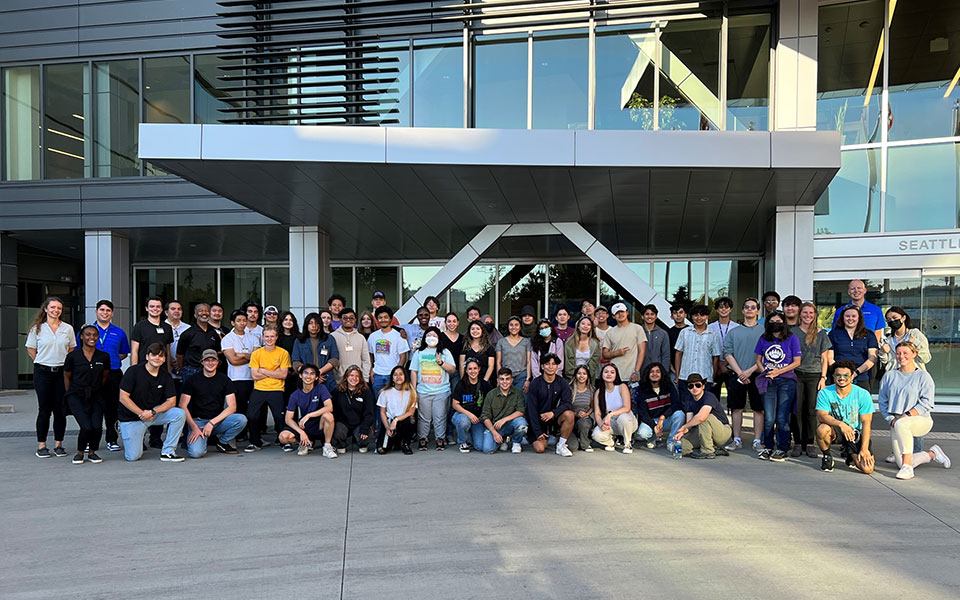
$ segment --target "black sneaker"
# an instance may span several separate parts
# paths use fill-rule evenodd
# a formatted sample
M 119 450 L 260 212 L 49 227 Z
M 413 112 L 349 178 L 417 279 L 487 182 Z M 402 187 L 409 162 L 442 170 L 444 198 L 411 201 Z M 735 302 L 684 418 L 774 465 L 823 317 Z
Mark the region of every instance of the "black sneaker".
M 758 454 L 758 459 L 763 460 L 771 460 L 771 451 L 767 449 L 762 449 Z
M 252 443 L 248 444 L 245 448 L 243 452 L 250 453 L 256 452 L 262 449 L 264 447 L 261 445 L 257 445 Z
M 73 465 L 74 464 L 83 464 L 84 460 L 84 456 L 83 453 L 77 453 L 72 460 Z
M 66 457 L 68 453 L 64 450 L 62 446 L 58 446 L 54 448 L 53 453 L 56 457 Z
M 781 450 L 775 450 L 770 457 L 770 460 L 774 462 L 785 462 L 787 457 L 787 453 Z
M 688 456 L 695 459 L 714 459 L 717 455 L 713 452 L 709 453 L 703 452 L 699 450 L 693 450 Z
M 39 458 L 48 458 L 52 457 L 51 451 L 46 447 L 37 449 L 35 455 Z
M 720 456 L 729 456 L 729 452 L 723 447 L 721 446 L 717 446 L 714 451 L 715 455 Z
M 288 444 L 283 444 L 282 448 L 283 452 L 290 452 L 294 451 L 294 447 L 293 444 L 287 443 Z
M 832 455 L 827 454 L 823 454 L 821 461 L 821 465 L 820 470 L 826 472 L 833 472 L 834 468 L 834 460 Z
M 185 459 L 179 456 L 174 453 L 167 454 L 160 454 L 160 461 L 165 462 L 183 462 Z
M 428 443 L 426 439 L 420 439 L 418 443 L 418 450 L 421 451 L 427 451 L 428 449 Z
M 404 455 L 412 455 L 413 453 L 412 449 L 410 448 L 409 444 L 405 443 L 401 445 L 401 450 Z
M 237 449 L 234 448 L 227 443 L 220 442 L 218 441 L 216 445 L 217 449 L 222 453 L 235 455 L 239 453 Z
M 88 454 L 87 459 L 92 463 L 98 464 L 104 461 L 101 457 L 100 457 L 94 452 Z

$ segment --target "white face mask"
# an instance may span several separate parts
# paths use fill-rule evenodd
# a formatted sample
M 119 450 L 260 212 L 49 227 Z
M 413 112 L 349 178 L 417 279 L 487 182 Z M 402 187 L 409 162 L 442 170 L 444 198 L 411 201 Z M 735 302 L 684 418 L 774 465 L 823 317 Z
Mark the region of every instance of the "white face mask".
M 423 339 L 428 347 L 435 347 L 438 343 L 438 338 L 434 336 L 428 336 Z

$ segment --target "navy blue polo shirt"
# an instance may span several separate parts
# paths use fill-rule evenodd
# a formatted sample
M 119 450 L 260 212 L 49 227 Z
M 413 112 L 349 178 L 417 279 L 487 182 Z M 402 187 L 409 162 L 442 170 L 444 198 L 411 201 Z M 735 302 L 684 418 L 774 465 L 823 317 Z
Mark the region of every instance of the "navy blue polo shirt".
M 120 354 L 130 355 L 130 349 L 128 339 L 124 331 L 120 328 L 112 323 L 105 329 L 100 328 L 99 324 L 95 322 L 94 325 L 97 329 L 98 340 L 96 348 L 105 352 L 110 356 L 110 368 L 115 370 L 121 368 L 121 363 Z M 81 347 L 80 335 L 78 332 L 77 337 L 77 348 Z
M 883 310 L 878 306 L 866 301 L 860 309 L 864 317 L 864 327 L 873 332 L 884 329 L 886 325 Z M 843 328 L 843 324 L 838 324 L 841 315 L 844 309 L 852 305 L 852 303 L 847 303 L 840 307 L 836 310 L 833 322 L 833 328 Z
M 878 341 L 871 330 L 865 337 L 852 339 L 843 327 L 833 329 L 829 332 L 828 337 L 831 343 L 835 361 L 848 360 L 859 366 L 869 358 L 869 349 L 878 349 Z M 869 372 L 855 376 L 855 382 L 866 381 L 869 377 Z

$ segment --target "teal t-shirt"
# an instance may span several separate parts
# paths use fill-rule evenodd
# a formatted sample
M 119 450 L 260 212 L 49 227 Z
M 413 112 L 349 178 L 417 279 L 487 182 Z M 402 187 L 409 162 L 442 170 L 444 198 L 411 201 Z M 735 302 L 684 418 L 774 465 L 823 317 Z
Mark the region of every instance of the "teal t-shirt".
M 849 394 L 844 398 L 839 398 L 835 385 L 830 385 L 819 391 L 817 397 L 816 410 L 821 410 L 827 412 L 834 418 L 842 421 L 857 431 L 861 430 L 860 416 L 872 414 L 874 410 L 873 401 L 870 393 L 858 386 L 853 385 Z
M 450 382 L 448 372 L 438 365 L 436 349 L 425 348 L 414 353 L 411 358 L 410 369 L 418 372 L 417 391 L 418 395 L 425 395 L 450 394 Z M 443 361 L 447 364 L 453 364 L 453 357 L 449 350 L 445 349 L 442 352 Z

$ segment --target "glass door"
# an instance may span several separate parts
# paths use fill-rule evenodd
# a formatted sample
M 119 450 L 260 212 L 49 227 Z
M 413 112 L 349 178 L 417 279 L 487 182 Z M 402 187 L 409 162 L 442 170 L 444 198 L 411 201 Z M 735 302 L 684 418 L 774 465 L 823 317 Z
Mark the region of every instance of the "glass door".
M 922 293 L 921 297 L 922 313 L 920 328 L 929 340 L 932 358 L 927 367 L 936 384 L 937 395 L 960 395 L 960 295 L 956 287 L 960 281 L 960 271 L 956 274 L 938 275 L 929 275 L 925 272 L 922 281 Z

